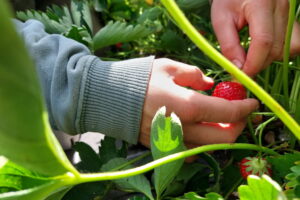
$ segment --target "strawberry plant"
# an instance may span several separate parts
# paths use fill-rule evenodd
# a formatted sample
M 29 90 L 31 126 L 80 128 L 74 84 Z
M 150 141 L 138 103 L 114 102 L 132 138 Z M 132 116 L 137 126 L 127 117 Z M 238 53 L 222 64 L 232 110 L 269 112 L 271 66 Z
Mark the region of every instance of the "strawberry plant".
M 271 165 L 267 162 L 265 158 L 253 157 L 246 157 L 241 160 L 239 165 L 241 174 L 244 179 L 247 179 L 248 176 L 252 174 L 254 175 L 261 176 L 264 174 L 271 176 L 272 176 L 272 172 Z
M 299 56 L 289 61 L 289 44 L 293 19 L 299 20 L 299 1 L 290 0 L 290 15 L 283 62 L 275 62 L 268 68 L 257 76 L 256 83 L 233 65 L 218 52 L 219 48 L 209 20 L 209 2 L 205 0 L 184 0 L 138 1 L 100 0 L 88 1 L 72 0 L 70 7 L 51 6 L 45 11 L 30 10 L 16 13 L 18 19 L 38 19 L 45 25 L 47 32 L 60 34 L 78 41 L 89 47 L 92 52 L 108 60 L 122 59 L 152 54 L 171 58 L 199 66 L 208 75 L 221 83 L 210 93 L 215 96 L 232 100 L 246 98 L 246 87 L 250 96 L 254 96 L 261 100 L 264 105 L 248 119 L 248 126 L 235 144 L 213 144 L 186 150 L 182 137 L 183 133 L 180 121 L 176 115 L 165 117 L 165 108 L 160 109 L 153 120 L 151 132 L 151 151 L 143 149 L 139 154 L 132 156 L 128 145 L 124 142 L 117 144 L 114 139 L 107 137 L 100 143 L 99 152 L 95 152 L 89 145 L 82 142 L 74 143 L 73 148 L 80 156 L 80 162 L 73 164 L 69 161 L 49 126 L 47 115 L 34 67 L 23 44 L 12 25 L 6 1 L 0 1 L 0 50 L 1 54 L 0 65 L 0 199 L 62 200 L 114 199 L 169 199 L 184 200 L 205 199 L 210 200 L 230 199 L 253 200 L 294 199 L 299 198 L 299 164 L 300 156 L 299 147 L 300 97 Z M 241 42 L 246 49 L 250 43 L 246 29 L 240 32 Z M 185 163 L 184 158 L 198 154 L 197 162 Z M 251 121 L 254 116 L 262 116 L 256 124 Z M 243 174 L 247 173 L 247 182 L 240 173 L 239 164 Z M 227 82 L 233 77 L 241 83 Z M 102 28 L 95 28 L 100 24 Z M 121 196 L 116 195 L 122 191 Z

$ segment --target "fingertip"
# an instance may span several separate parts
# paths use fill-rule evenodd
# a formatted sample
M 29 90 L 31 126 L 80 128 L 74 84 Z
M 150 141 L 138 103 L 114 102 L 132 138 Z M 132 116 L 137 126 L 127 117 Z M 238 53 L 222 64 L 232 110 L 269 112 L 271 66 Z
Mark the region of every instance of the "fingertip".
M 211 89 L 214 85 L 214 80 L 212 78 L 205 76 L 203 76 L 203 80 L 205 83 L 205 88 L 204 86 L 203 90 L 207 90 Z
M 234 65 L 240 69 L 244 66 L 243 65 L 242 62 L 238 59 L 234 59 L 232 62 Z
M 259 109 L 259 101 L 257 99 L 253 98 L 249 98 L 244 100 L 251 106 L 248 107 L 252 108 L 250 109 L 254 111 Z

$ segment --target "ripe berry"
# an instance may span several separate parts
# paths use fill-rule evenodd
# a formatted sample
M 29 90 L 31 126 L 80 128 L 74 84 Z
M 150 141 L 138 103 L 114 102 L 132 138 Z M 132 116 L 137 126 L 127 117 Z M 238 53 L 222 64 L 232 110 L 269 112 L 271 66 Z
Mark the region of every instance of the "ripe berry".
M 246 90 L 243 86 L 242 84 L 236 82 L 224 81 L 226 82 L 222 82 L 217 85 L 214 90 L 212 96 L 223 98 L 229 100 L 241 100 L 246 98 Z
M 241 174 L 244 179 L 247 179 L 248 175 L 254 174 L 253 175 L 261 176 L 264 174 L 266 174 L 270 176 L 272 175 L 271 165 L 267 162 L 265 158 L 251 157 L 244 157 L 239 164 L 240 172 Z

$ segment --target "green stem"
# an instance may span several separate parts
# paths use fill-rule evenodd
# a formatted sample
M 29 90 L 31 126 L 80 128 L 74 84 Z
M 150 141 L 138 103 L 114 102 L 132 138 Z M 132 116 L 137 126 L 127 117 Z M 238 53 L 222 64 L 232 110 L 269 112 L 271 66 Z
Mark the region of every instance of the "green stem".
M 273 111 L 283 122 L 294 134 L 300 140 L 300 127 L 297 123 L 284 109 L 281 105 L 277 102 L 266 92 L 254 81 L 234 65 L 207 42 L 204 37 L 203 38 L 188 20 L 173 0 L 160 0 L 167 9 L 177 24 L 187 35 L 195 44 L 213 60 L 234 76 L 234 77 L 248 88 L 252 92 Z
M 258 145 L 258 141 L 256 137 L 252 122 L 251 117 L 248 117 L 247 120 L 247 124 L 251 135 L 255 144 Z
M 217 144 L 207 145 L 188 150 L 170 155 L 138 167 L 126 170 L 111 172 L 100 173 L 86 174 L 80 174 L 80 177 L 77 177 L 76 184 L 88 182 L 111 180 L 123 178 L 138 175 L 149 171 L 155 168 L 164 164 L 169 163 L 176 160 L 183 159 L 190 156 L 205 152 L 212 151 L 220 150 L 237 149 L 243 149 L 261 151 L 273 155 L 278 155 L 278 153 L 268 148 L 255 145 L 251 144 L 245 144 L 238 143 L 234 144 Z
M 289 73 L 288 75 L 289 69 L 289 65 L 290 47 L 291 38 L 293 27 L 293 26 L 295 19 L 296 1 L 297 0 L 291 0 L 289 1 L 290 5 L 289 12 L 289 17 L 287 29 L 287 32 L 285 36 L 284 54 L 283 61 L 283 88 L 285 103 L 286 109 L 288 109 L 289 105 L 289 89 L 288 85 L 289 81 Z

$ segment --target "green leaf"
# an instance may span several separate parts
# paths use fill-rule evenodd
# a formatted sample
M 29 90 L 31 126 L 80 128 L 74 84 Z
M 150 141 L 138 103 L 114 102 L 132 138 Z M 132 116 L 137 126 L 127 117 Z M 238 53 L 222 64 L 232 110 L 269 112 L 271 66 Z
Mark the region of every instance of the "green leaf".
M 177 33 L 171 30 L 167 30 L 162 36 L 161 38 L 161 42 L 162 48 L 166 49 L 167 51 L 176 52 L 186 52 L 188 45 L 187 41 L 181 36 Z M 175 41 L 177 42 L 174 42 Z
M 57 21 L 52 18 L 52 19 L 45 13 L 44 13 L 40 11 L 30 10 L 26 10 L 28 11 L 21 11 L 16 13 L 17 18 L 22 20 L 25 21 L 31 19 L 35 19 L 43 23 L 45 27 L 45 30 L 49 33 L 55 33 L 59 34 L 67 32 L 70 28 L 72 24 L 72 22 L 70 22 L 68 18 L 64 17 L 62 18 L 58 18 L 59 20 Z
M 58 179 L 57 181 L 52 181 L 40 186 L 24 190 L 14 192 L 10 192 L 2 194 L 0 194 L 0 199 L 3 200 L 40 200 L 44 199 L 50 195 L 50 192 L 58 189 L 61 187 L 61 183 Z
M 134 195 L 136 196 L 132 196 L 127 199 L 128 200 L 149 200 L 147 197 L 139 195 Z
M 14 190 L 22 190 L 38 186 L 44 184 L 49 181 L 49 178 L 41 176 L 26 169 L 11 162 L 7 160 L 2 158 L 0 162 L 1 162 L 0 171 L 0 188 L 10 188 Z
M 126 42 L 133 41 L 146 36 L 153 32 L 149 29 L 141 25 L 128 25 L 127 23 L 118 21 L 114 22 L 110 21 L 106 26 L 96 33 L 93 39 L 94 45 L 94 50 L 95 50 L 111 45 L 122 42 Z
M 182 151 L 186 149 L 183 143 L 183 136 L 181 124 L 179 119 L 173 112 L 170 117 L 165 117 L 166 108 L 162 106 L 157 112 L 152 122 L 151 133 L 151 147 L 152 155 L 155 160 L 166 156 L 175 153 Z M 163 192 L 176 176 L 182 165 L 184 160 L 181 159 L 156 168 L 154 170 L 154 175 L 155 187 L 158 198 L 161 196 Z
M 0 155 L 3 155 L 10 160 L 15 163 L 36 172 L 52 176 L 64 174 L 70 171 L 77 172 L 69 162 L 60 145 L 53 134 L 48 121 L 48 117 L 42 96 L 41 90 L 35 69 L 32 61 L 29 56 L 23 43 L 15 30 L 10 17 L 10 10 L 5 1 L 0 1 L 0 30 L 0 52 L 1 56 L 0 63 L 0 145 Z
M 85 27 L 72 26 L 72 27 L 68 32 L 64 33 L 64 37 L 65 36 L 72 39 L 77 41 L 87 46 L 87 47 L 91 47 L 92 45 L 92 39 L 90 35 Z
M 207 0 L 196 0 L 198 1 L 192 0 L 177 0 L 177 3 L 180 8 L 185 11 L 196 11 L 201 9 L 206 8 L 206 11 L 208 7 L 209 9 L 209 1 Z
M 105 137 L 102 141 L 101 139 L 101 144 L 99 148 L 99 153 L 102 164 L 104 164 L 108 162 L 110 160 L 117 157 L 126 157 L 127 153 L 127 143 L 123 141 L 119 148 L 118 146 L 117 148 L 116 139 L 111 137 L 105 136 Z
M 101 161 L 97 153 L 87 144 L 83 142 L 76 142 L 72 147 L 74 150 L 78 152 L 81 160 L 76 166 L 81 172 L 99 172 L 101 168 Z
M 273 175 L 275 180 L 279 179 L 279 180 L 286 176 L 289 172 L 290 174 L 290 168 L 295 165 L 296 160 L 297 161 L 300 161 L 300 154 L 298 153 L 285 153 L 287 154 L 277 156 L 267 157 L 267 160 L 272 166 Z
M 250 175 L 247 179 L 248 185 L 243 185 L 238 188 L 239 196 L 241 200 L 285 200 L 286 198 L 280 186 L 268 176 L 267 175 L 263 175 L 261 179 L 260 177 L 254 175 Z
M 201 197 L 197 194 L 194 192 L 190 192 L 188 193 L 187 193 L 183 196 L 186 198 L 188 199 L 186 200 L 223 200 L 223 197 L 216 193 L 209 193 L 204 196 L 206 197 Z
M 88 1 L 76 0 L 72 0 L 71 3 L 71 13 L 74 21 L 77 26 L 82 27 L 80 26 L 85 26 L 90 32 L 90 34 L 93 30 L 93 27 L 91 15 Z
M 140 192 L 146 195 L 149 199 L 154 200 L 153 196 L 152 196 L 150 184 L 146 177 L 144 175 L 140 174 L 135 176 L 119 179 L 112 181 L 115 183 L 123 190 L 127 191 L 131 191 Z M 125 169 L 129 169 L 133 167 L 132 165 L 126 165 L 126 167 L 121 167 L 119 166 L 125 165 L 128 161 L 124 158 L 114 158 L 107 163 L 102 167 L 102 171 L 111 171 L 116 168 Z
M 75 186 L 64 195 L 63 200 L 91 200 L 102 199 L 109 190 L 110 188 L 110 182 L 106 181 L 100 181 L 102 182 L 98 182 L 86 183 L 80 184 Z
M 210 155 L 207 153 L 203 153 L 199 156 L 205 160 L 212 170 L 214 175 L 214 185 L 210 187 L 209 191 L 218 192 L 220 184 L 221 170 L 219 164 L 215 159 L 215 158 Z
M 46 200 L 62 200 L 66 193 L 71 189 L 73 188 L 70 187 L 68 187 L 60 191 L 56 192 L 53 194 L 47 197 Z
M 107 2 L 106 0 L 93 0 L 94 5 L 94 9 L 98 12 L 107 11 L 108 7 Z
M 160 7 L 155 7 L 145 10 L 145 12 L 140 16 L 139 17 L 137 20 L 137 21 L 139 24 L 143 23 L 147 20 L 155 21 L 156 20 L 162 15 L 163 11 Z

